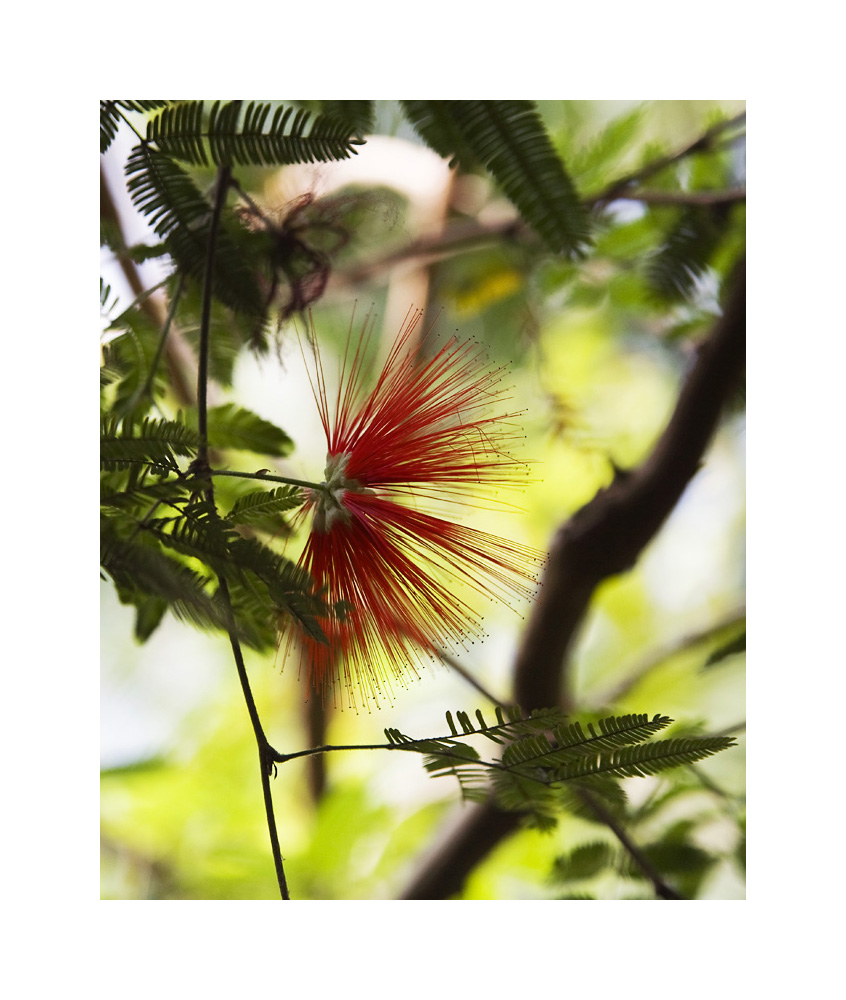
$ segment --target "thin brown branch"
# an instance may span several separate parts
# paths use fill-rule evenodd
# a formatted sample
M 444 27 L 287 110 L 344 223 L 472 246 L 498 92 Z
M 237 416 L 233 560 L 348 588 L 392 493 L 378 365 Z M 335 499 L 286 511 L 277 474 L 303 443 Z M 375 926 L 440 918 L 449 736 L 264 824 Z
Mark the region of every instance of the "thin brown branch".
M 745 186 L 720 190 L 692 191 L 655 191 L 640 189 L 633 189 L 618 196 L 615 200 L 638 201 L 646 204 L 661 205 L 688 205 L 711 206 L 746 201 L 746 190 Z
M 610 202 L 628 195 L 628 189 L 659 173 L 666 168 L 693 154 L 714 149 L 722 143 L 725 132 L 730 133 L 745 123 L 745 112 L 733 118 L 718 122 L 695 140 L 676 152 L 659 157 L 635 171 L 620 178 L 610 184 L 600 192 L 586 199 L 589 204 L 593 205 Z
M 682 388 L 673 415 L 649 457 L 636 471 L 622 473 L 559 529 L 554 538 L 540 591 L 521 643 L 515 665 L 515 700 L 525 710 L 556 706 L 570 710 L 574 705 L 568 682 L 571 650 L 594 592 L 602 580 L 630 569 L 666 520 L 699 467 L 724 405 L 740 377 L 745 363 L 745 265 L 741 264 L 733 277 L 725 311 L 702 346 Z M 520 818 L 489 803 L 475 808 L 423 866 L 401 898 L 426 899 L 446 898 L 457 893 L 469 873 L 502 839 L 516 830 Z
M 164 342 L 164 356 L 168 369 L 169 381 L 179 404 L 192 407 L 196 401 L 188 374 L 189 366 L 188 351 L 178 341 L 175 330 L 172 325 Z M 125 237 L 122 222 L 111 194 L 103 168 L 101 163 L 100 178 L 100 218 L 112 227 L 121 245 L 125 247 Z M 134 295 L 139 298 L 145 291 L 136 265 L 127 252 L 117 251 L 116 257 Z M 156 326 L 163 329 L 168 322 L 168 314 L 160 298 L 154 295 L 148 295 L 141 300 L 141 306 Z
M 217 176 L 215 199 L 210 228 L 204 279 L 198 357 L 197 419 L 199 439 L 198 456 L 194 464 L 198 470 L 206 474 L 207 482 L 205 493 L 207 499 L 214 507 L 214 488 L 208 465 L 209 453 L 207 430 L 208 363 L 211 331 L 211 307 L 214 278 L 217 236 L 231 176 L 229 167 L 219 167 Z M 290 899 L 276 827 L 270 782 L 274 767 L 274 753 L 265 735 L 252 692 L 237 632 L 237 628 L 226 578 L 218 571 L 219 590 L 227 621 L 227 629 L 239 679 L 257 744 L 263 797 L 270 842 L 281 897 L 284 901 Z

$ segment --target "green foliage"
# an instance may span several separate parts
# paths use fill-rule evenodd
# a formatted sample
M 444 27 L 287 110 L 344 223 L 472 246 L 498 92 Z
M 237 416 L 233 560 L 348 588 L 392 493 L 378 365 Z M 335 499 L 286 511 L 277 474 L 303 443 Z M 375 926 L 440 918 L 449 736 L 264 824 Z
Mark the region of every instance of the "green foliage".
M 479 161 L 488 169 L 526 221 L 544 240 L 553 251 L 578 255 L 582 253 L 589 241 L 587 217 L 574 186 L 553 147 L 533 103 L 528 101 L 403 101 L 405 110 L 417 130 L 438 153 L 455 159 Z
M 239 449 L 275 457 L 283 457 L 291 453 L 293 443 L 288 435 L 269 421 L 233 403 L 229 403 L 209 408 L 207 414 L 207 427 L 209 446 L 219 449 Z M 195 418 L 193 412 L 188 417 L 193 425 Z
M 204 101 L 191 101 L 168 107 L 148 122 L 146 141 L 154 144 L 161 152 L 193 164 L 204 166 L 211 162 L 217 165 L 267 165 L 342 160 L 356 153 L 354 146 L 360 142 L 351 133 L 348 120 L 311 115 L 306 111 L 278 105 L 269 121 L 271 104 L 251 102 L 242 107 L 243 101 L 214 102 L 206 118 Z
M 360 135 L 364 135 L 372 131 L 374 124 L 374 102 L 367 100 L 362 101 L 356 100 L 340 100 L 336 101 L 321 101 L 323 112 L 328 118 L 334 118 L 352 124 Z
M 168 105 L 168 101 L 145 100 L 140 101 L 117 100 L 119 101 L 100 101 L 100 154 L 106 152 L 114 138 L 119 124 L 123 117 L 123 110 L 130 111 L 146 112 Z
M 139 426 L 128 423 L 121 423 L 112 416 L 103 420 L 101 426 L 101 464 L 104 469 L 124 469 L 136 465 L 146 464 L 153 472 L 179 472 L 179 466 L 175 456 L 192 456 L 197 454 L 198 438 L 195 432 L 181 423 L 166 420 L 144 419 Z
M 104 367 L 108 375 L 107 384 L 113 386 L 105 403 L 108 410 L 117 418 L 136 418 L 149 411 L 155 397 L 165 391 L 164 378 L 154 369 L 154 361 L 157 355 L 162 334 L 147 311 L 135 303 L 112 320 L 105 332 L 116 336 L 103 347 Z
M 570 890 L 583 892 L 602 879 L 615 878 L 643 884 L 647 878 L 644 864 L 674 886 L 684 898 L 697 898 L 704 881 L 720 864 L 737 862 L 743 845 L 742 828 L 733 822 L 736 847 L 727 846 L 721 850 L 706 850 L 697 841 L 702 827 L 715 822 L 718 814 L 712 810 L 685 816 L 683 798 L 689 800 L 697 794 L 696 786 L 683 782 L 666 788 L 665 793 L 649 800 L 645 808 L 624 808 L 617 818 L 638 845 L 637 859 L 619 844 L 606 841 L 588 840 L 555 859 L 549 880 Z M 668 813 L 669 821 L 662 822 L 659 811 L 671 801 L 674 811 Z
M 127 187 L 138 211 L 145 216 L 158 234 L 165 240 L 169 251 L 178 265 L 199 282 L 203 279 L 211 224 L 211 205 L 200 193 L 191 177 L 169 157 L 146 144 L 142 144 L 134 149 L 126 164 Z M 242 227 L 232 225 L 218 233 L 214 278 L 216 294 L 224 303 L 237 310 L 259 316 L 263 315 L 265 303 L 256 278 L 256 262 L 262 241 Z
M 239 498 L 226 517 L 236 524 L 249 525 L 261 530 L 278 531 L 284 524 L 279 515 L 300 506 L 304 500 L 304 495 L 301 489 L 291 486 L 282 486 L 274 489 L 253 491 Z
M 537 710 L 527 717 L 512 709 L 507 721 L 503 709 L 496 708 L 497 724 L 488 727 L 480 711 L 476 712 L 477 726 L 464 711 L 455 713 L 463 733 L 459 736 L 451 713 L 446 713 L 451 736 L 416 741 L 395 729 L 385 729 L 389 744 L 425 755 L 424 767 L 432 776 L 451 775 L 458 779 L 464 799 L 483 801 L 493 794 L 501 808 L 522 813 L 531 824 L 550 830 L 567 799 L 558 793 L 568 783 L 585 787 L 609 800 L 611 807 L 619 806 L 618 787 L 609 786 L 608 778 L 643 777 L 704 759 L 735 744 L 729 737 L 690 737 L 651 742 L 644 742 L 673 722 L 668 717 L 639 714 L 605 718 L 593 723 L 570 722 L 566 714 L 554 709 Z M 505 747 L 499 760 L 486 761 L 462 738 L 479 734 Z
M 710 653 L 704 665 L 704 669 L 710 667 L 722 661 L 726 658 L 746 651 L 746 632 L 744 627 L 743 631 L 738 635 L 721 645 Z
M 610 175 L 611 170 L 620 169 L 620 164 L 633 147 L 646 119 L 646 107 L 639 105 L 609 122 L 587 143 L 578 150 L 569 162 L 570 172 L 580 189 L 589 191 L 600 186 Z
M 145 641 L 159 623 L 165 609 L 169 608 L 177 618 L 204 630 L 226 628 L 225 610 L 217 597 L 209 591 L 209 577 L 191 569 L 184 563 L 166 553 L 145 534 L 134 535 L 134 526 L 128 518 L 104 517 L 101 521 L 101 566 L 113 581 L 122 603 L 135 605 L 137 612 L 135 634 L 139 641 Z
M 729 213 L 725 206 L 707 207 L 692 205 L 682 210 L 676 222 L 670 229 L 649 267 L 649 280 L 654 290 L 665 299 L 678 299 L 688 297 L 692 292 L 697 280 L 704 272 L 728 225 Z

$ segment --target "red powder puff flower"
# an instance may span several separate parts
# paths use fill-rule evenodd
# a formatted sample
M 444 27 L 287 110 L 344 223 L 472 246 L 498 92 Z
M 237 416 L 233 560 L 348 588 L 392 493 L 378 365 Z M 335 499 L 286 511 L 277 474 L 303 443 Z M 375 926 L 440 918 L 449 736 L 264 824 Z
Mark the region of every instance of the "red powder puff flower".
M 491 415 L 491 407 L 503 403 L 502 369 L 490 370 L 479 346 L 452 340 L 427 358 L 428 334 L 416 345 L 415 332 L 422 314 L 409 315 L 372 391 L 365 395 L 361 388 L 365 333 L 347 372 L 342 370 L 337 398 L 331 408 L 318 355 L 314 389 L 328 445 L 324 484 L 308 493 L 305 509 L 313 513 L 312 527 L 301 561 L 330 605 L 340 604 L 346 613 L 321 621 L 329 645 L 303 637 L 302 646 L 312 685 L 322 692 L 343 682 L 352 707 L 357 687 L 365 704 L 391 694 L 392 684 L 417 673 L 421 653 L 433 655 L 440 646 L 460 645 L 482 633 L 479 615 L 456 594 L 458 580 L 491 598 L 529 597 L 539 559 L 530 549 L 421 509 L 421 502 L 460 502 L 518 482 L 526 468 L 509 456 L 507 449 L 517 435 L 509 414 Z

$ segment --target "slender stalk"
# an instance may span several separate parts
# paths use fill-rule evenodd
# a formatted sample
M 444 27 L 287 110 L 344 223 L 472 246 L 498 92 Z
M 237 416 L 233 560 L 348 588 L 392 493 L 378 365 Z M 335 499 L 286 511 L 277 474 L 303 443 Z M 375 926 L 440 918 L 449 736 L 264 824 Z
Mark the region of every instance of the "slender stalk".
M 259 750 L 261 782 L 270 841 L 280 893 L 283 900 L 289 900 L 290 896 L 286 879 L 276 825 L 270 783 L 270 779 L 274 766 L 275 753 L 266 739 L 249 682 L 241 648 L 236 633 L 236 628 L 227 584 L 223 576 L 219 576 L 220 592 L 228 619 L 227 626 L 238 675 Z
M 487 699 L 495 705 L 503 706 L 507 703 L 502 699 L 498 698 L 489 691 L 457 660 L 450 654 L 446 650 L 438 649 L 438 657 L 441 659 L 453 669 L 469 684 Z
M 582 800 L 594 813 L 614 834 L 633 860 L 652 884 L 658 897 L 664 899 L 685 899 L 676 890 L 662 879 L 659 872 L 655 869 L 600 799 L 585 789 L 581 789 L 578 794 Z
M 218 573 L 220 594 L 227 618 L 227 628 L 239 678 L 258 748 L 263 798 L 272 852 L 280 893 L 283 900 L 290 899 L 276 826 L 269 778 L 273 772 L 273 753 L 265 736 L 250 685 L 239 641 L 227 583 L 223 574 Z M 216 244 L 222 212 L 230 182 L 230 168 L 221 166 L 218 171 L 216 192 L 209 237 L 204 280 L 198 356 L 198 380 L 197 399 L 199 444 L 197 466 L 202 471 L 208 470 L 207 393 L 211 306 Z M 208 500 L 214 505 L 214 492 L 212 480 L 208 478 L 205 493 Z
M 142 398 L 148 393 L 152 394 L 152 388 L 159 363 L 163 354 L 176 310 L 185 286 L 185 276 L 181 273 L 178 285 L 173 295 L 154 357 L 151 362 L 148 376 L 144 384 L 138 391 L 138 398 Z
M 325 484 L 320 484 L 312 482 L 299 480 L 294 478 L 278 476 L 263 472 L 255 473 L 247 473 L 227 470 L 209 469 L 207 473 L 213 477 L 218 476 L 225 476 L 275 482 L 291 485 L 311 490 L 319 490 L 323 488 Z
M 207 466 L 208 454 L 207 427 L 207 393 L 212 289 L 214 281 L 214 266 L 218 231 L 231 175 L 230 167 L 220 167 L 218 171 L 216 195 L 210 227 L 210 232 L 206 258 L 198 355 L 198 385 L 197 396 L 198 430 L 201 441 L 199 456 L 203 464 Z

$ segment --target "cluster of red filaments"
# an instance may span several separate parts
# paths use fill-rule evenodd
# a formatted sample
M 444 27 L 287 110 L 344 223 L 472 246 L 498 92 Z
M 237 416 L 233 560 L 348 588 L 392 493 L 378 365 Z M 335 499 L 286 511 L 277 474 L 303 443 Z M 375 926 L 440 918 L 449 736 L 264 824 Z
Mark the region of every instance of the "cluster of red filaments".
M 350 705 L 355 706 L 357 690 L 365 704 L 391 696 L 392 686 L 416 675 L 421 653 L 432 656 L 439 648 L 460 646 L 483 634 L 478 613 L 455 593 L 460 581 L 486 596 L 506 601 L 531 595 L 539 559 L 531 549 L 432 513 L 432 507 L 469 501 L 525 479 L 525 466 L 511 458 L 508 450 L 518 433 L 511 414 L 489 415 L 504 402 L 503 369 L 492 370 L 479 346 L 454 340 L 427 354 L 430 335 L 418 336 L 421 313 L 409 315 L 373 389 L 365 394 L 362 384 L 366 329 L 351 359 L 349 348 L 334 405 L 330 406 L 319 358 L 314 388 L 329 448 L 323 485 L 309 493 L 306 509 L 313 513 L 312 528 L 301 560 L 330 606 L 342 608 L 339 614 L 321 622 L 329 645 L 304 637 L 303 650 L 313 686 L 321 691 L 343 684 Z

